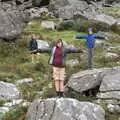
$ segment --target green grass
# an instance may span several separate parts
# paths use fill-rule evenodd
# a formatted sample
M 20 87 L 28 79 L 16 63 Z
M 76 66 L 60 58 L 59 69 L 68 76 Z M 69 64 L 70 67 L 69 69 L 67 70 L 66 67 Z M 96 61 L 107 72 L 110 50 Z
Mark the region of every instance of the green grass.
M 25 120 L 26 116 L 27 110 L 28 107 L 24 107 L 24 106 L 19 105 L 17 106 L 16 106 L 10 109 L 9 112 L 5 113 L 2 117 L 1 115 L 2 120 Z
M 32 101 L 36 98 L 46 98 L 54 96 L 55 92 L 55 89 L 54 84 L 52 78 L 52 72 L 51 68 L 48 64 L 49 55 L 47 54 L 42 54 L 42 53 L 38 56 L 36 57 L 34 63 L 32 63 L 30 54 L 27 47 L 28 46 L 29 36 L 31 33 L 35 33 L 40 36 L 38 37 L 42 40 L 46 41 L 50 43 L 55 41 L 60 38 L 64 41 L 69 44 L 72 44 L 83 49 L 86 49 L 85 40 L 77 40 L 72 37 L 79 34 L 83 35 L 84 34 L 86 33 L 80 33 L 74 30 L 64 30 L 60 31 L 56 30 L 47 30 L 40 27 L 41 19 L 36 19 L 32 21 L 32 23 L 25 28 L 22 34 L 22 37 L 19 38 L 16 44 L 6 43 L 5 42 L 1 45 L 0 46 L 0 80 L 3 81 L 13 83 L 20 79 L 27 78 L 33 78 L 34 81 L 31 83 L 25 83 L 19 86 L 19 89 L 21 93 L 21 95 L 25 100 Z M 120 60 L 109 60 L 105 58 L 105 52 L 103 48 L 95 48 L 94 53 L 94 68 L 111 67 L 115 66 L 120 65 L 116 63 Z M 83 54 L 84 58 L 83 59 L 82 54 L 77 53 L 79 54 L 69 54 L 67 60 L 74 58 L 75 58 L 79 61 L 79 65 L 77 65 L 73 67 L 67 66 L 66 68 L 67 74 L 67 78 L 72 74 L 82 70 L 86 70 L 87 59 L 86 61 L 87 54 Z M 24 112 L 24 108 L 19 107 L 10 111 L 3 120 L 16 120 L 25 113 L 20 112 L 22 108 Z M 86 100 L 87 101 L 91 101 L 95 98 L 88 98 L 75 95 L 75 98 L 82 101 Z M 113 39 L 107 41 L 109 42 L 115 46 L 120 45 L 119 39 Z M 56 23 L 60 22 L 56 20 L 52 20 Z M 72 92 L 69 96 L 69 97 L 73 97 L 73 96 Z M 67 82 L 68 79 L 65 81 Z M 48 19 L 51 20 L 53 19 Z M 119 51 L 114 51 L 117 52 Z M 17 111 L 18 113 L 15 112 Z

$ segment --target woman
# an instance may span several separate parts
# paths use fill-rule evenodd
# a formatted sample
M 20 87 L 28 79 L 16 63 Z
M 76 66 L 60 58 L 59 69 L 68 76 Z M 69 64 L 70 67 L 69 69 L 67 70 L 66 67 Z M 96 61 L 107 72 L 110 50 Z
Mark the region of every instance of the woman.
M 56 92 L 56 96 L 59 97 L 63 97 L 64 93 L 64 87 L 65 73 L 66 75 L 65 71 L 65 67 L 66 55 L 70 53 L 78 53 L 82 52 L 82 50 L 78 48 L 79 49 L 75 48 L 67 48 L 63 47 L 63 43 L 61 39 L 57 41 L 55 46 L 52 48 L 42 49 L 38 49 L 38 52 L 46 52 L 51 53 L 51 58 L 50 56 L 49 64 L 52 65 L 53 71 L 53 77 L 55 84 Z

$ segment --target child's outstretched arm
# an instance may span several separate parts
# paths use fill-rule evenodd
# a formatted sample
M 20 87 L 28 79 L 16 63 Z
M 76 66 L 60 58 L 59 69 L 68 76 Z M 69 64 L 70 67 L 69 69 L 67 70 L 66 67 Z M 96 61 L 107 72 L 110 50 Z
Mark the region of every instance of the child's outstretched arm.
M 105 39 L 105 37 L 100 35 L 95 35 L 95 38 L 98 39 Z
M 39 53 L 51 53 L 52 48 L 48 47 L 47 48 L 41 49 L 40 48 L 36 51 Z
M 78 35 L 73 38 L 77 39 L 86 39 L 86 36 L 82 35 Z
M 80 48 L 66 48 L 66 52 L 67 54 L 72 53 L 83 53 L 83 50 Z

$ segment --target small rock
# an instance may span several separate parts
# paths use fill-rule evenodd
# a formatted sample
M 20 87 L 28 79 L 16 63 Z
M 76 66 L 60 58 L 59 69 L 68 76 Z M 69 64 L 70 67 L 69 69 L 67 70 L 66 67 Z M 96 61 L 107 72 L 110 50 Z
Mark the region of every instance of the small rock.
M 9 108 L 7 107 L 0 107 L 0 114 L 3 114 L 9 111 Z
M 33 82 L 33 79 L 31 78 L 25 78 L 21 80 L 19 80 L 15 83 L 20 84 Z
M 108 58 L 115 59 L 119 57 L 119 55 L 115 53 L 111 53 L 109 52 L 107 53 L 106 53 L 105 57 Z
M 15 85 L 10 83 L 2 82 L 1 80 L 0 85 L 0 89 L 1 87 L 0 92 L 0 99 L 5 100 L 11 100 L 19 98 L 19 92 Z
M 45 49 L 49 47 L 49 46 L 48 42 L 41 40 L 36 40 L 38 45 L 38 49 Z
M 23 100 L 21 99 L 17 100 L 12 100 L 12 102 L 5 103 L 3 106 L 6 107 L 11 107 L 19 104 L 23 102 Z
M 120 113 L 120 105 L 118 105 L 108 104 L 107 107 L 109 111 L 110 112 L 115 113 L 117 113 L 115 112 Z
M 41 22 L 41 27 L 45 28 L 46 29 L 50 29 L 54 30 L 56 25 L 55 24 L 53 21 L 45 21 Z

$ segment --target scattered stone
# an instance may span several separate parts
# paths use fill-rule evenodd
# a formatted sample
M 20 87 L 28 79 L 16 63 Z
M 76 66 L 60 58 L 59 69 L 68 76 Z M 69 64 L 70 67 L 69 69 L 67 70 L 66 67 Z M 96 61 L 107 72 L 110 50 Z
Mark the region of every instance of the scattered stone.
M 19 92 L 15 85 L 10 83 L 2 82 L 1 80 L 0 85 L 0 99 L 3 100 L 11 100 L 19 98 Z
M 23 101 L 23 99 L 18 99 L 20 100 L 12 100 L 12 102 L 5 103 L 3 106 L 6 107 L 11 107 L 22 103 Z
M 29 83 L 33 82 L 33 79 L 31 78 L 25 78 L 21 80 L 18 80 L 16 83 L 18 84 Z
M 120 105 L 118 105 L 108 104 L 107 107 L 109 111 L 109 112 L 113 113 L 117 113 L 115 112 L 120 113 Z
M 41 40 L 36 40 L 38 45 L 38 49 L 45 49 L 49 47 L 50 47 L 48 43 L 48 42 Z
M 110 59 L 115 59 L 119 57 L 119 55 L 115 53 L 108 52 L 108 54 L 107 52 L 105 56 L 107 59 L 112 58 Z
M 9 108 L 7 107 L 0 107 L 0 114 L 3 114 L 9 111 Z
M 54 30 L 56 25 L 55 24 L 53 21 L 42 21 L 41 23 L 41 27 L 45 28 L 46 29 L 50 29 Z

